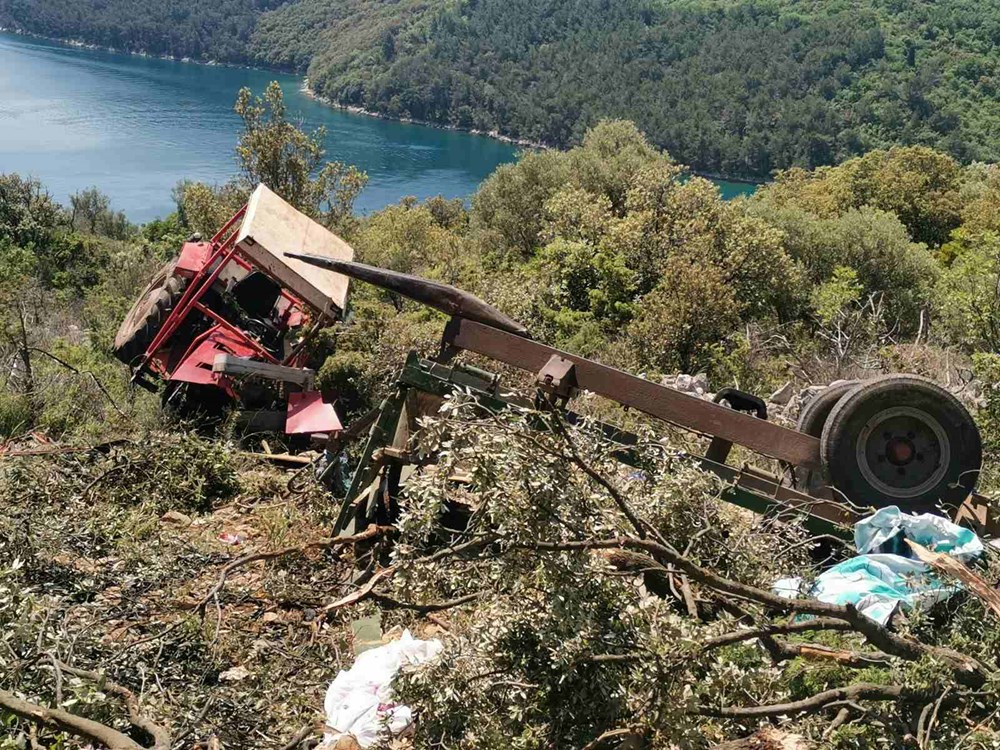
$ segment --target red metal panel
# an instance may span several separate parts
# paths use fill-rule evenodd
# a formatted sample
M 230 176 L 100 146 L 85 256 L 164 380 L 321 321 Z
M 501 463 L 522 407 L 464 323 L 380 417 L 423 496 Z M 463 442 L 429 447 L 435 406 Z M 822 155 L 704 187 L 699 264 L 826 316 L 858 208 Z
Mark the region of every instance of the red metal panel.
M 255 352 L 241 337 L 217 325 L 197 339 L 192 345 L 177 368 L 169 375 L 169 380 L 203 384 L 218 385 L 230 391 L 225 377 L 213 372 L 213 366 L 216 356 L 221 353 L 227 353 L 242 357 L 253 356 Z
M 211 253 L 212 247 L 210 243 L 204 242 L 185 242 L 182 247 L 176 270 L 189 278 L 202 271 Z
M 323 401 L 321 393 L 316 390 L 289 394 L 285 432 L 289 434 L 313 434 L 338 432 L 342 430 L 342 425 L 332 404 L 328 404 Z

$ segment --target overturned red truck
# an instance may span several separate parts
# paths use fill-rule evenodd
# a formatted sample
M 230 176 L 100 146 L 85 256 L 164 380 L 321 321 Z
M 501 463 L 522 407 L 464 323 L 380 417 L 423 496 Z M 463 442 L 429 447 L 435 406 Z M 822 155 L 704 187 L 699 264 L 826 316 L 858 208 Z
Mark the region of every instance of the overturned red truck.
M 258 186 L 247 203 L 208 242 L 193 236 L 151 281 L 122 322 L 113 345 L 116 355 L 133 369 L 133 382 L 150 390 L 158 390 L 154 378 L 165 382 L 161 395 L 165 405 L 182 415 L 220 415 L 229 408 L 236 407 L 248 428 L 311 436 L 328 435 L 342 428 L 331 396 L 316 389 L 316 372 L 306 366 L 307 345 L 319 330 L 341 319 L 346 309 L 349 279 L 341 275 L 325 273 L 283 253 L 305 252 L 329 259 L 352 261 L 353 248 L 330 231 L 293 208 L 264 185 Z

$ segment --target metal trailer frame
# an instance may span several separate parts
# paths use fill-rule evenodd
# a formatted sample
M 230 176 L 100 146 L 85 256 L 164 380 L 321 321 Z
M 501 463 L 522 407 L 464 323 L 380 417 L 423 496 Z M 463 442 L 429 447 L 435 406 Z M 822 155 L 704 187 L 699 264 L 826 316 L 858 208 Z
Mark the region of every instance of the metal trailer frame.
M 498 376 L 475 367 L 423 359 L 411 351 L 397 379 L 395 391 L 380 404 L 343 501 L 334 532 L 344 535 L 356 534 L 373 522 L 391 522 L 398 497 L 408 475 L 421 461 L 409 451 L 409 439 L 415 431 L 418 417 L 434 415 L 443 399 L 460 392 L 472 396 L 476 402 L 491 411 L 502 411 L 514 407 L 530 407 L 533 401 L 502 390 Z M 736 467 L 704 457 L 680 454 L 723 480 L 727 486 L 723 494 L 723 500 L 759 513 L 777 513 L 800 519 L 812 533 L 849 537 L 852 524 L 862 516 L 858 510 L 833 501 L 816 498 L 783 485 L 780 478 L 746 465 Z M 594 423 L 609 439 L 621 445 L 620 460 L 630 464 L 629 449 L 639 438 L 610 424 Z M 539 393 L 551 408 L 554 390 L 545 388 L 544 379 L 539 385 Z M 556 406 L 560 416 L 570 423 L 579 422 L 579 416 Z M 769 423 L 750 417 L 760 426 Z
M 737 467 L 726 463 L 734 444 L 779 461 L 787 470 L 821 468 L 819 438 L 766 421 L 766 407 L 759 398 L 731 389 L 721 393 L 733 408 L 692 396 L 613 368 L 532 340 L 524 327 L 472 295 L 442 283 L 379 268 L 291 252 L 289 256 L 373 284 L 447 313 L 450 317 L 443 334 L 440 353 L 435 361 L 423 360 L 411 353 L 400 375 L 396 391 L 376 410 L 343 433 L 357 434 L 374 422 L 367 442 L 342 505 L 336 528 L 342 534 L 360 530 L 381 512 L 391 517 L 405 468 L 413 463 L 406 446 L 417 415 L 434 413 L 428 407 L 459 387 L 469 390 L 484 406 L 503 409 L 513 402 L 499 392 L 496 375 L 467 365 L 447 366 L 454 357 L 465 350 L 534 374 L 538 390 L 569 419 L 575 417 L 565 406 L 583 389 L 683 429 L 711 439 L 706 455 L 689 457 L 729 484 L 726 500 L 758 512 L 780 511 L 803 515 L 807 525 L 824 533 L 845 535 L 866 509 L 836 501 L 833 493 L 825 499 L 789 488 L 781 478 L 747 465 Z M 971 493 L 957 510 L 955 519 L 993 537 L 1000 529 L 986 498 Z M 629 440 L 627 433 L 605 426 L 626 447 Z M 333 441 L 330 449 L 339 449 L 343 441 Z

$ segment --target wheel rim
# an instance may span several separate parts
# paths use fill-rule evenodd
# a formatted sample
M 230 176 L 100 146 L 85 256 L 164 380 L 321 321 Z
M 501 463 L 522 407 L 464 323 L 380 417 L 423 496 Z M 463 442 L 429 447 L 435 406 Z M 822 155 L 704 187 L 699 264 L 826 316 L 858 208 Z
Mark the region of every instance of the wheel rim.
M 944 430 L 936 419 L 922 410 L 910 407 L 897 407 L 879 412 L 870 419 L 860 433 L 856 445 L 856 459 L 861 472 L 868 483 L 882 493 L 903 499 L 916 497 L 936 487 L 946 475 L 950 460 L 950 444 Z

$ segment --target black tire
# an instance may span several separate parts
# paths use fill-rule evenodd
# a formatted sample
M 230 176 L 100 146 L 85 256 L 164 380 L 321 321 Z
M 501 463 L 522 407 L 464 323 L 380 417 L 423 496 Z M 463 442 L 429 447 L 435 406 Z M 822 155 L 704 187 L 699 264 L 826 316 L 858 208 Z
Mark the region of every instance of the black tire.
M 135 364 L 145 353 L 168 316 L 182 297 L 188 280 L 174 272 L 179 259 L 175 258 L 163 266 L 139 297 L 122 322 L 116 335 L 113 345 L 113 352 L 118 359 L 131 366 Z
M 982 447 L 979 432 L 970 415 L 954 396 L 931 381 L 914 375 L 889 375 L 858 385 L 835 404 L 826 422 L 821 439 L 821 457 L 823 469 L 833 486 L 858 505 L 881 507 L 896 505 L 906 512 L 934 511 L 940 503 L 949 508 L 957 507 L 975 488 L 982 460 Z
M 818 394 L 801 409 L 797 423 L 797 430 L 817 438 L 821 437 L 823 429 L 831 411 L 839 400 L 858 385 L 859 381 L 851 380 L 827 388 Z
M 801 409 L 797 423 L 797 430 L 817 438 L 821 438 L 824 427 L 830 414 L 837 402 L 858 385 L 859 381 L 853 380 L 844 382 L 827 388 L 818 394 Z M 795 484 L 797 489 L 804 491 L 816 490 L 826 485 L 828 481 L 819 470 L 814 471 L 799 469 L 795 474 Z

